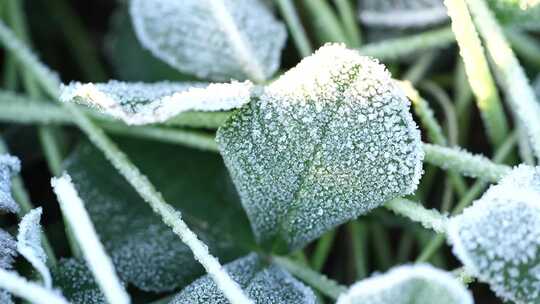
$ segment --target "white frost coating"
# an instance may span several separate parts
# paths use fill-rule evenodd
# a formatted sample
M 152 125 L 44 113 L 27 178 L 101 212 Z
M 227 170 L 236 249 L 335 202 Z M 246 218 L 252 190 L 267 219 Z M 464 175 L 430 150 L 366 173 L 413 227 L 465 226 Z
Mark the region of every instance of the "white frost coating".
M 96 108 L 106 114 L 122 120 L 128 124 L 136 125 L 163 122 L 185 111 L 215 111 L 228 110 L 240 107 L 250 101 L 253 85 L 250 81 L 225 83 L 177 83 L 164 81 L 155 83 L 123 82 L 113 80 L 106 83 L 95 84 L 91 83 L 83 84 L 75 81 L 66 86 L 62 86 L 60 99 L 64 102 L 78 102 Z
M 64 173 L 60 178 L 53 178 L 51 182 L 54 191 L 58 199 L 62 212 L 69 223 L 69 225 L 72 229 L 85 258 L 98 284 L 109 302 L 117 304 L 130 303 L 130 299 L 120 282 L 115 272 L 113 264 L 107 255 L 98 237 L 95 232 L 94 228 L 81 200 L 68 175 Z
M 522 165 L 516 168 L 497 185 L 492 187 L 478 200 L 470 207 L 464 210 L 463 214 L 451 219 L 448 226 L 448 237 L 454 252 L 470 272 L 480 280 L 489 284 L 493 291 L 499 296 L 506 300 L 521 304 L 530 303 L 540 303 L 540 231 L 540 167 L 530 167 Z
M 0 211 L 5 211 L 15 213 L 19 213 L 19 206 L 14 200 L 11 193 L 11 180 L 12 176 L 20 171 L 20 161 L 15 157 L 11 156 L 7 154 L 0 154 Z
M 47 257 L 42 247 L 41 238 L 41 228 L 40 221 L 42 213 L 42 208 L 40 207 L 32 210 L 23 216 L 19 224 L 19 231 L 17 237 L 17 251 L 29 261 L 32 265 L 40 274 L 43 280 L 43 286 L 49 289 L 52 287 L 52 281 L 50 272 L 46 264 Z
M 360 0 L 359 5 L 359 17 L 362 22 L 371 26 L 404 28 L 409 27 L 419 27 L 428 26 L 444 22 L 448 19 L 448 16 L 442 0 Z
M 30 302 L 36 304 L 69 304 L 69 302 L 64 299 L 62 295 L 52 290 L 46 289 L 35 283 L 29 281 L 13 272 L 0 269 L 0 289 L 4 289 L 9 292 Z
M 0 228 L 0 269 L 10 269 L 14 261 L 14 257 L 15 257 L 17 253 L 15 249 L 16 249 L 16 243 L 12 236 L 4 230 Z
M 191 73 L 201 78 L 223 81 L 233 78 L 243 80 L 248 78 L 260 82 L 272 76 L 279 66 L 281 53 L 286 37 L 285 25 L 275 19 L 266 6 L 259 0 L 184 0 L 180 1 L 160 0 L 132 0 L 130 4 L 130 11 L 135 31 L 143 46 L 147 48 L 157 57 L 183 72 Z
M 337 304 L 406 304 L 410 303 L 421 304 L 474 304 L 473 299 L 469 291 L 451 274 L 438 269 L 426 264 L 408 265 L 394 268 L 387 273 L 357 282 L 344 294 L 338 299 Z
M 367 212 L 389 200 L 413 192 L 421 175 L 423 154 L 419 132 L 409 111 L 409 102 L 383 65 L 341 45 L 325 46 L 268 86 L 260 96 L 242 108 L 218 130 L 217 139 L 221 153 L 238 190 L 258 241 L 274 246 L 277 241 L 289 250 L 300 247 L 335 226 Z
M 226 265 L 224 267 L 231 277 L 235 279 L 254 301 L 258 304 L 316 304 L 316 298 L 312 290 L 298 281 L 287 272 L 275 264 L 268 265 L 260 258 L 255 254 L 252 253 Z M 227 304 L 229 303 L 220 290 L 216 286 L 209 276 L 205 276 L 190 284 L 174 297 L 170 304 Z

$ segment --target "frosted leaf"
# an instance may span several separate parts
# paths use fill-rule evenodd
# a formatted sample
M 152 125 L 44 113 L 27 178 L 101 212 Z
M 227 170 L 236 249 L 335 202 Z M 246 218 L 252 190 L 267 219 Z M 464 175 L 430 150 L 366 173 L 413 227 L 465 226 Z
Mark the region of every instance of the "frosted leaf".
M 14 303 L 11 296 L 8 292 L 4 290 L 0 290 L 0 303 L 7 304 L 12 304 Z
M 62 93 L 60 99 L 65 102 L 77 102 L 93 107 L 106 114 L 122 120 L 128 124 L 143 124 L 163 122 L 183 112 L 190 111 L 213 111 L 228 110 L 239 107 L 249 102 L 251 97 L 252 83 L 248 81 L 227 83 L 176 83 L 164 81 L 155 83 L 123 82 L 113 80 L 106 83 L 95 84 L 91 83 L 83 84 L 78 82 L 74 82 L 66 86 L 62 86 Z
M 383 65 L 340 45 L 326 45 L 264 89 L 261 96 L 239 110 L 218 130 L 217 139 L 222 155 L 239 192 L 257 239 L 279 251 L 300 247 L 335 226 L 374 209 L 390 199 L 411 193 L 415 190 L 422 171 L 423 153 L 420 144 L 420 135 L 409 111 L 409 102 Z
M 540 29 L 540 0 L 487 0 L 487 2 L 490 7 L 495 13 L 498 19 L 502 22 L 508 24 L 537 30 Z
M 359 17 L 362 23 L 370 26 L 383 27 L 395 27 L 400 28 L 421 27 L 433 25 L 445 22 L 448 18 L 447 12 L 442 0 L 359 0 Z
M 105 304 L 107 303 L 103 294 L 99 288 L 91 272 L 85 262 L 73 258 L 69 259 L 62 259 L 57 267 L 53 271 L 54 285 L 59 288 L 67 299 L 74 304 Z
M 510 300 L 516 303 L 540 303 L 540 167 L 535 168 L 522 165 L 516 168 L 497 185 L 490 187 L 482 197 L 460 215 L 450 220 L 448 227 L 448 236 L 454 252 L 466 267 L 469 272 L 480 280 L 489 284 L 492 290 L 499 296 L 506 300 Z
M 47 288 L 51 288 L 51 276 L 46 264 L 47 257 L 41 243 L 41 228 L 40 221 L 42 213 L 42 208 L 40 207 L 27 212 L 21 220 L 19 224 L 19 231 L 17 237 L 17 251 L 29 261 L 32 265 L 40 274 L 43 280 L 44 286 Z
M 411 303 L 418 304 L 474 304 L 473 299 L 469 291 L 451 274 L 428 265 L 421 265 L 402 266 L 394 268 L 385 274 L 377 275 L 371 278 L 360 281 L 355 284 L 344 294 L 338 299 L 337 304 L 407 304 Z
M 287 272 L 278 266 L 273 264 L 267 265 L 260 257 L 253 253 L 246 256 L 224 266 L 229 275 L 236 281 L 253 301 L 258 304 L 265 304 L 269 303 L 276 304 L 316 304 L 316 299 L 312 290 L 296 280 Z M 229 302 L 210 277 L 207 275 L 190 284 L 174 297 L 170 304 L 204 304 L 208 303 L 217 304 L 228 304 Z
M 192 252 L 162 221 L 119 174 L 93 145 L 84 142 L 68 159 L 65 165 L 66 170 L 71 176 L 90 216 L 102 243 L 111 257 L 120 278 L 142 290 L 156 292 L 169 291 L 183 287 L 204 273 L 204 269 L 194 260 Z M 221 261 L 227 262 L 246 253 L 240 245 L 254 247 L 248 221 L 239 205 L 232 183 L 227 176 L 227 172 L 218 155 L 185 148 L 174 145 L 168 145 L 120 138 L 115 140 L 131 159 L 149 178 L 162 193 L 166 201 L 171 202 L 176 209 L 182 212 L 184 219 L 203 241 L 209 245 L 211 252 L 219 257 Z
M 11 265 L 14 263 L 14 258 L 17 254 L 16 250 L 16 243 L 12 236 L 4 230 L 0 228 L 0 268 L 5 269 L 11 269 Z
M 159 58 L 183 72 L 193 74 L 200 78 L 222 81 L 232 79 L 262 81 L 270 77 L 279 67 L 281 50 L 285 42 L 286 34 L 284 25 L 276 20 L 266 6 L 259 0 L 184 0 L 180 1 L 160 0 L 132 0 L 130 4 L 130 12 L 136 34 L 143 45 Z
M 20 171 L 20 164 L 19 160 L 15 157 L 5 154 L 0 154 L 0 211 L 5 211 L 15 213 L 19 213 L 19 206 L 14 200 L 11 194 L 11 180 L 12 176 Z

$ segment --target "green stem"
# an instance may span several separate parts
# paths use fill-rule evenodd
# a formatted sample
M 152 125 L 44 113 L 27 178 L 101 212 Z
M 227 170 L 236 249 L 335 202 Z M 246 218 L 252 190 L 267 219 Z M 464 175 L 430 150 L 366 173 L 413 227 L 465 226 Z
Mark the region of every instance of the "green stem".
M 334 300 L 337 300 L 339 296 L 347 291 L 347 288 L 330 279 L 324 275 L 317 272 L 311 269 L 284 257 L 273 256 L 272 259 L 276 264 L 284 268 L 290 272 L 290 273 L 306 283 L 308 285 Z
M 469 153 L 464 151 L 459 148 L 451 148 L 425 143 L 424 142 L 423 147 L 425 155 L 425 162 L 432 164 L 446 170 L 451 170 L 459 172 L 463 175 L 478 178 L 490 182 L 497 182 L 512 169 L 508 166 L 494 163 L 486 157 Z
M 303 2 L 306 9 L 313 19 L 313 21 L 316 31 L 315 31 L 321 43 L 322 42 L 340 42 L 347 43 L 347 38 L 343 30 L 339 21 L 331 7 L 326 0 L 304 0 Z
M 436 56 L 436 52 L 429 52 L 420 58 L 413 64 L 411 68 L 408 69 L 403 78 L 408 81 L 413 85 L 414 85 L 422 79 L 427 72 Z
M 485 41 L 487 49 L 492 59 L 494 69 L 508 98 L 509 106 L 515 113 L 517 118 L 522 122 L 526 129 L 531 141 L 533 150 L 536 156 L 540 158 L 540 118 L 540 105 L 519 62 L 513 52 L 504 36 L 502 28 L 499 25 L 484 0 L 467 0 L 468 6 L 474 17 L 474 21 L 479 32 Z
M 447 133 L 448 145 L 453 146 L 457 145 L 458 135 L 458 127 L 457 116 L 452 102 L 446 93 L 439 85 L 432 81 L 427 80 L 420 83 L 420 88 L 421 88 L 431 94 L 434 98 L 440 105 L 445 115 L 446 129 Z
M 528 34 L 524 32 L 517 29 L 512 29 L 508 28 L 510 29 L 505 29 L 505 35 L 508 39 L 512 46 L 518 54 L 520 56 L 525 60 L 535 66 L 537 70 L 540 70 L 540 43 Z
M 481 42 L 475 29 L 474 24 L 468 10 L 465 0 L 445 0 L 444 2 L 447 8 L 452 21 L 452 28 L 455 34 L 456 39 L 460 48 L 460 53 L 463 60 L 470 85 L 475 96 L 480 113 L 489 139 L 495 147 L 499 146 L 504 141 L 508 134 L 508 123 L 501 104 L 494 81 L 490 72 Z
M 298 15 L 295 7 L 291 0 L 276 0 L 278 6 L 280 10 L 281 14 L 285 20 L 297 49 L 300 53 L 302 57 L 306 57 L 313 53 L 313 49 L 310 42 L 308 38 L 305 30 Z
M 392 257 L 391 253 L 393 252 L 390 246 L 390 241 L 389 236 L 387 232 L 380 222 L 371 222 L 369 228 L 372 236 L 371 239 L 374 247 L 375 253 L 375 260 L 378 264 L 380 270 L 386 270 L 390 268 L 392 264 Z
M 412 221 L 420 223 L 424 227 L 433 230 L 438 233 L 445 233 L 446 227 L 447 217 L 442 215 L 440 212 L 434 209 L 427 209 L 418 203 L 402 198 L 398 198 L 385 203 L 385 207 L 397 214 L 404 216 L 412 220 Z
M 319 239 L 315 248 L 313 255 L 311 259 L 311 264 L 313 269 L 320 272 L 324 266 L 326 262 L 336 235 L 337 231 L 335 229 L 328 232 Z
M 391 60 L 395 60 L 415 54 L 421 51 L 446 47 L 450 45 L 454 42 L 454 36 L 450 27 L 445 27 L 443 28 L 427 31 L 421 33 L 399 38 L 390 39 L 375 43 L 367 44 L 358 49 L 362 55 L 374 57 L 384 61 Z
M 360 47 L 361 43 L 361 36 L 359 28 L 359 24 L 355 14 L 356 10 L 352 6 L 349 0 L 333 0 L 339 14 L 343 28 L 348 39 L 348 46 L 355 48 Z
M 367 239 L 368 235 L 367 230 L 367 225 L 360 220 L 356 220 L 348 223 L 347 227 L 348 227 L 351 240 L 355 267 L 356 273 L 356 278 L 359 280 L 366 277 L 368 274 L 367 263 L 368 265 L 367 254 L 368 247 L 367 243 Z

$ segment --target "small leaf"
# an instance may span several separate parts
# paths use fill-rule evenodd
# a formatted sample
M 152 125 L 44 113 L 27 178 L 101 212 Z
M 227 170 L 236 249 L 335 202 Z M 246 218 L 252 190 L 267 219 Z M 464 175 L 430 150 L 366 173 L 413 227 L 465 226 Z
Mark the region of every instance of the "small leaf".
M 20 171 L 20 163 L 18 159 L 12 156 L 5 154 L 0 154 L 0 211 L 5 211 L 15 213 L 19 213 L 19 206 L 14 200 L 11 194 L 11 177 Z
M 209 84 L 205 83 L 174 83 L 170 82 L 146 83 L 135 82 L 131 83 L 115 81 L 114 80 L 107 83 L 94 84 L 90 83 L 86 84 L 75 82 L 63 87 L 60 99 L 65 102 L 75 101 L 96 108 L 104 113 L 124 121 L 129 124 L 143 124 L 163 122 L 183 112 L 190 111 L 213 111 L 228 110 L 239 107 L 250 101 L 253 85 L 248 81 L 244 82 L 220 83 Z
M 347 293 L 343 295 L 338 299 L 337 304 L 431 304 L 435 303 L 440 304 L 474 304 L 473 299 L 469 291 L 454 277 L 449 273 L 443 271 L 426 264 L 427 265 L 402 266 L 394 268 L 385 274 L 375 276 L 371 278 L 360 281 L 352 286 Z
M 16 243 L 12 236 L 4 230 L 0 228 L 0 268 L 5 269 L 11 269 L 14 259 L 17 254 L 16 247 Z
M 235 280 L 255 303 L 260 304 L 272 303 L 273 304 L 316 304 L 316 299 L 312 290 L 300 283 L 287 272 L 278 266 L 273 264 L 268 265 L 255 254 L 252 253 L 231 263 L 224 266 L 229 275 Z M 206 275 L 185 288 L 179 293 L 175 297 L 169 304 L 204 304 L 208 303 L 217 304 L 225 304 L 229 303 L 210 277 Z
M 103 294 L 99 288 L 91 272 L 85 263 L 85 262 L 73 258 L 69 259 L 62 259 L 57 267 L 53 271 L 54 285 L 62 290 L 62 292 L 69 301 L 74 304 L 105 304 L 107 303 Z
M 52 285 L 52 281 L 50 273 L 46 263 L 47 257 L 41 243 L 41 228 L 40 221 L 42 213 L 42 208 L 40 207 L 28 212 L 21 220 L 19 224 L 19 231 L 17 237 L 17 249 L 20 254 L 25 257 L 40 274 L 43 280 L 43 284 L 46 288 L 50 289 Z
M 540 1 L 536 0 L 486 0 L 491 9 L 495 12 L 497 19 L 506 24 L 536 30 L 540 29 Z
M 261 81 L 270 77 L 279 67 L 281 50 L 285 42 L 286 34 L 285 27 L 274 18 L 266 6 L 259 0 L 184 0 L 180 1 L 158 0 L 131 0 L 130 11 L 136 33 L 141 43 L 157 57 L 183 72 L 194 74 L 199 78 L 226 81 L 232 79 Z
M 162 221 L 118 173 L 94 146 L 84 142 L 67 160 L 66 167 L 85 205 L 100 239 L 111 257 L 120 278 L 143 290 L 156 292 L 167 291 L 185 286 L 197 277 L 204 273 L 204 269 L 194 260 L 192 253 Z M 173 145 L 159 144 L 137 140 L 115 139 L 121 148 L 162 193 L 165 199 L 181 212 L 185 220 L 203 241 L 210 246 L 210 251 L 226 262 L 244 254 L 254 246 L 248 221 L 239 204 L 237 195 L 219 156 L 213 153 L 201 152 Z
M 447 12 L 442 0 L 361 0 L 359 6 L 359 17 L 362 23 L 370 26 L 400 28 L 423 27 L 439 24 L 448 20 Z
M 489 284 L 492 290 L 499 296 L 506 300 L 510 300 L 516 303 L 540 303 L 540 167 L 530 167 L 522 165 L 516 168 L 497 185 L 492 187 L 478 200 L 470 207 L 464 210 L 462 214 L 451 219 L 448 226 L 448 236 L 454 252 L 466 267 L 469 272 L 480 280 Z
M 419 132 L 409 112 L 409 102 L 384 67 L 375 61 L 338 45 L 326 45 L 266 88 L 261 96 L 242 108 L 218 130 L 217 140 L 223 157 L 242 199 L 242 204 L 247 212 L 257 239 L 279 251 L 298 248 L 337 225 L 370 211 L 390 199 L 411 193 L 415 190 L 422 171 L 422 151 Z

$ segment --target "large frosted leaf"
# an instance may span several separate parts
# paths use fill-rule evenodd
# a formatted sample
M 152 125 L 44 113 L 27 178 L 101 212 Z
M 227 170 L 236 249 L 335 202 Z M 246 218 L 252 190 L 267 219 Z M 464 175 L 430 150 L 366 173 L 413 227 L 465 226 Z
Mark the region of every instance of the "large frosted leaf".
M 242 288 L 253 301 L 258 304 L 316 304 L 316 299 L 312 290 L 300 283 L 287 272 L 278 266 L 273 264 L 268 265 L 260 258 L 255 254 L 252 253 L 225 266 L 226 270 L 229 274 Z M 228 304 L 229 302 L 210 277 L 206 275 L 185 288 L 169 303 L 171 304 Z
M 420 27 L 432 25 L 444 22 L 448 19 L 447 12 L 442 0 L 359 0 L 359 18 L 365 24 L 370 26 L 406 28 L 411 27 Z
M 46 264 L 47 257 L 41 243 L 41 234 L 42 232 L 40 222 L 43 208 L 39 207 L 28 212 L 21 220 L 19 224 L 19 231 L 17 237 L 17 249 L 20 254 L 25 257 L 41 275 L 45 287 L 50 289 L 52 285 L 51 275 Z
M 71 259 L 62 259 L 57 267 L 53 271 L 54 286 L 61 290 L 63 295 L 73 304 L 105 304 L 107 303 L 103 294 L 96 283 L 91 271 L 84 262 L 73 258 Z
M 0 211 L 5 211 L 15 213 L 19 212 L 19 206 L 14 200 L 11 193 L 11 177 L 20 171 L 20 163 L 18 159 L 9 155 L 5 154 L 0 154 Z
M 536 0 L 486 0 L 490 7 L 494 10 L 497 17 L 501 22 L 517 26 L 534 29 L 540 29 L 540 1 Z
M 340 45 L 328 45 L 321 49 L 267 87 L 261 96 L 242 108 L 218 130 L 217 138 L 220 149 L 238 190 L 258 240 L 272 245 L 275 250 L 294 249 L 321 235 L 334 226 L 372 210 L 392 198 L 414 192 L 421 174 L 423 153 L 420 146 L 420 135 L 409 111 L 409 102 L 382 65 Z
M 232 78 L 240 80 L 249 79 L 261 81 L 270 77 L 279 67 L 281 50 L 285 42 L 286 34 L 284 26 L 274 18 L 266 6 L 259 0 L 184 0 L 180 1 L 160 0 L 131 0 L 130 11 L 136 34 L 143 45 L 159 58 L 183 72 L 190 73 L 204 79 L 227 81 Z
M 338 299 L 337 304 L 450 304 L 473 304 L 473 299 L 471 295 L 463 285 L 451 274 L 427 265 L 416 265 L 412 266 L 402 266 L 394 268 L 387 273 L 363 280 L 355 284 L 344 294 Z
M 466 267 L 469 272 L 484 282 L 489 283 L 493 291 L 502 298 L 517 303 L 540 303 L 540 167 L 533 168 L 522 165 L 514 170 L 497 185 L 492 187 L 478 200 L 460 215 L 450 220 L 448 230 L 449 239 L 453 246 L 453 251 Z
M 109 163 L 96 148 L 86 142 L 74 152 L 67 162 L 66 168 L 83 200 L 101 241 L 112 259 L 120 278 L 146 291 L 164 291 L 182 287 L 204 272 L 199 263 L 195 261 L 189 248 L 171 231 Z M 210 247 L 210 251 L 226 262 L 243 254 L 253 246 L 249 224 L 241 207 L 237 202 L 237 195 L 219 156 L 173 145 L 159 144 L 137 140 L 124 140 L 115 140 L 131 159 L 162 193 L 165 199 L 181 212 L 185 220 Z
M 96 84 L 90 83 L 84 84 L 77 82 L 62 87 L 62 93 L 60 99 L 65 102 L 79 102 L 96 108 L 102 112 L 124 121 L 129 124 L 143 124 L 163 122 L 183 112 L 190 111 L 213 111 L 228 110 L 239 107 L 250 101 L 251 93 L 253 86 L 249 81 L 244 82 L 220 83 L 209 84 L 205 83 L 184 83 L 160 82 L 156 83 L 126 82 L 112 81 Z

